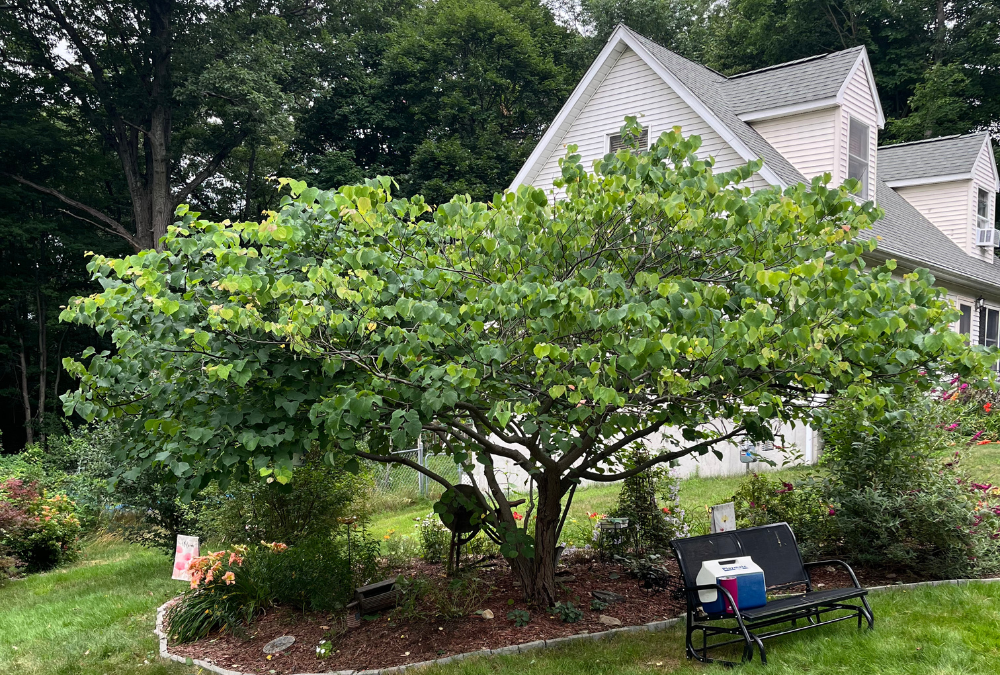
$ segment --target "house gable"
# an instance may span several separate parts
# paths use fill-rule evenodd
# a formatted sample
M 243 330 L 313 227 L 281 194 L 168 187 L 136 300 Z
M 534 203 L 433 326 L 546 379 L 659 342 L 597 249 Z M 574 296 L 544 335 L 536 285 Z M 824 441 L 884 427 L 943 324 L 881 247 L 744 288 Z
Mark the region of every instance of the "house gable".
M 839 109 L 834 106 L 793 115 L 771 118 L 751 123 L 752 127 L 793 165 L 808 180 L 828 172 L 833 173 L 835 162 Z
M 744 159 L 632 49 L 628 48 L 621 54 L 581 111 L 567 126 L 551 152 L 540 163 L 540 167 L 530 182 L 537 187 L 549 188 L 561 174 L 558 162 L 566 153 L 566 145 L 576 144 L 585 168 L 609 152 L 608 137 L 618 132 L 626 116 L 635 115 L 644 127 L 649 127 L 651 140 L 678 125 L 685 136 L 698 135 L 702 138 L 701 156 L 715 157 L 717 170 L 725 170 L 745 163 Z M 751 187 L 757 189 L 768 184 L 756 176 Z
M 587 168 L 608 152 L 608 136 L 619 131 L 626 115 L 635 115 L 643 126 L 649 126 L 651 140 L 675 126 L 680 126 L 684 136 L 697 135 L 703 140 L 699 155 L 715 157 L 717 170 L 726 170 L 758 157 L 700 101 L 683 83 L 652 56 L 627 28 L 619 26 L 553 122 L 511 184 L 511 190 L 523 183 L 548 189 L 560 174 L 558 160 L 565 156 L 567 145 L 576 144 Z M 785 184 L 766 166 L 747 183 L 753 189 Z

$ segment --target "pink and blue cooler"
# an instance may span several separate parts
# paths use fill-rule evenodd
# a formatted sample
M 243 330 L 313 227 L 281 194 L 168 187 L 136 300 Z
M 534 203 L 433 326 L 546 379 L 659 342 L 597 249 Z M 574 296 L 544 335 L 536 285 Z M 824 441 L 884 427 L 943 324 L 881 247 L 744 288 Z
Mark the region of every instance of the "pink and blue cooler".
M 740 557 L 716 560 L 704 561 L 697 577 L 697 585 L 720 584 L 729 591 L 738 609 L 749 609 L 764 606 L 766 602 L 766 590 L 764 576 L 761 568 L 752 561 L 751 556 Z M 710 615 L 733 614 L 724 595 L 718 589 L 698 591 L 704 612 Z

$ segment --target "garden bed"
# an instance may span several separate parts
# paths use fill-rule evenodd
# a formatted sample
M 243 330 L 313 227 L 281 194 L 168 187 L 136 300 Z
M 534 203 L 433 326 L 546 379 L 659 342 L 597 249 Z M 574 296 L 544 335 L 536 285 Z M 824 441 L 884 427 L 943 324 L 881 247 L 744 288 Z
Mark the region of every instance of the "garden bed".
M 488 582 L 488 594 L 476 609 L 493 611 L 493 620 L 474 614 L 452 619 L 433 618 L 431 606 L 420 606 L 419 615 L 404 616 L 400 610 L 382 613 L 353 629 L 343 629 L 343 613 L 298 612 L 281 607 L 259 618 L 244 637 L 214 634 L 197 642 L 169 647 L 173 654 L 204 660 L 240 672 L 276 674 L 375 669 L 431 660 L 464 653 L 605 630 L 612 627 L 599 621 L 602 614 L 619 620 L 626 627 L 680 616 L 685 612 L 675 560 L 664 563 L 671 575 L 671 584 L 663 591 L 646 590 L 618 565 L 580 557 L 559 566 L 559 575 L 576 578 L 560 585 L 558 601 L 571 602 L 583 610 L 583 616 L 577 623 L 564 623 L 549 611 L 540 611 L 526 604 L 506 564 L 479 570 L 478 577 Z M 450 584 L 439 565 L 417 562 L 400 572 L 409 579 L 422 576 L 440 589 Z M 834 588 L 851 584 L 848 576 L 835 567 L 813 568 L 813 583 L 819 588 Z M 886 572 L 861 569 L 856 573 L 864 586 L 888 585 L 918 580 Z M 614 603 L 599 611 L 589 609 L 593 590 L 611 591 L 625 597 L 625 602 Z M 272 639 L 289 634 L 297 639 L 291 648 L 268 659 L 261 648 Z M 506 614 L 515 609 L 530 611 L 531 621 L 526 627 L 516 627 Z M 316 648 L 324 639 L 332 642 L 330 657 L 317 659 Z
M 583 617 L 577 623 L 564 623 L 549 611 L 541 611 L 526 604 L 511 572 L 502 560 L 494 567 L 479 570 L 477 576 L 488 584 L 488 593 L 476 610 L 492 610 L 494 619 L 485 619 L 473 613 L 456 619 L 432 618 L 432 607 L 420 607 L 421 615 L 403 617 L 401 611 L 383 612 L 371 620 L 363 619 L 359 628 L 338 631 L 343 619 L 342 614 L 299 612 L 280 608 L 265 615 L 252 624 L 245 639 L 232 635 L 213 634 L 197 642 L 169 647 L 171 652 L 180 656 L 203 659 L 232 670 L 277 674 L 382 668 L 446 657 L 457 654 L 567 636 L 580 633 L 605 631 L 612 626 L 600 622 L 600 615 L 616 618 L 626 627 L 675 617 L 683 612 L 684 603 L 677 592 L 680 586 L 676 564 L 672 559 L 666 563 L 671 575 L 671 586 L 662 591 L 646 590 L 618 565 L 579 557 L 559 566 L 559 576 L 571 576 L 575 579 L 559 584 L 558 601 L 569 602 L 583 610 Z M 410 579 L 421 575 L 440 589 L 450 584 L 441 566 L 417 562 L 400 572 Z M 296 636 L 295 645 L 268 660 L 262 649 L 267 642 L 282 635 Z M 613 592 L 626 598 L 599 611 L 589 609 L 594 589 Z M 531 623 L 521 628 L 505 617 L 512 610 L 528 610 Z M 330 657 L 318 660 L 315 647 L 326 638 L 333 642 Z

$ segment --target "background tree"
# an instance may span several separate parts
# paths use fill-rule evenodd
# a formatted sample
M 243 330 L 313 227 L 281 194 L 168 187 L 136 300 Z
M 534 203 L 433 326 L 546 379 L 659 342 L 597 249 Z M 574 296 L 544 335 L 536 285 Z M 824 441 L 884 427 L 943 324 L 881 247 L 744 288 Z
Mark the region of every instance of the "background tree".
M 387 33 L 368 34 L 356 47 L 360 63 L 371 64 L 357 79 L 333 82 L 304 122 L 299 144 L 309 157 L 310 180 L 324 187 L 335 187 L 368 174 L 383 173 L 397 177 L 402 194 L 422 193 L 431 203 L 444 203 L 457 193 L 487 200 L 507 186 L 569 94 L 586 64 L 581 63 L 580 38 L 555 23 L 550 11 L 534 0 L 444 0 L 412 9 Z
M 58 324 L 60 308 L 70 296 L 91 291 L 84 250 L 98 250 L 110 255 L 124 252 L 118 239 L 86 226 L 60 210 L 58 203 L 33 190 L 10 180 L 0 182 L 0 196 L 6 206 L 0 218 L 0 428 L 5 448 L 14 449 L 31 442 L 44 441 L 49 434 L 62 432 L 62 409 L 57 397 L 73 382 L 62 373 L 61 357 L 80 353 L 86 346 L 103 344 L 94 332 Z M 24 90 L 17 86 L 18 76 L 0 67 L 0 165 L 9 171 L 36 176 L 74 198 L 89 198 L 110 214 L 128 208 L 128 203 L 115 196 L 122 193 L 113 161 L 91 137 L 86 127 L 71 109 L 47 105 L 56 83 L 40 79 L 34 89 Z M 97 194 L 88 194 L 92 184 L 107 186 Z
M 956 315 L 926 270 L 894 279 L 894 263 L 868 270 L 858 257 L 876 245 L 864 232 L 878 212 L 820 184 L 757 191 L 739 187 L 760 165 L 713 175 L 711 163 L 697 159 L 699 138 L 683 139 L 676 130 L 663 134 L 650 152 L 608 156 L 588 175 L 573 154 L 562 165 L 567 198 L 550 205 L 544 191 L 526 186 L 484 204 L 459 196 L 428 215 L 423 198 L 392 199 L 388 177 L 327 193 L 294 181 L 279 211 L 261 223 L 212 223 L 190 213 L 168 233 L 165 250 L 116 259 L 96 255 L 89 266 L 106 290 L 73 300 L 61 317 L 113 335 L 118 352 L 65 362 L 82 387 L 64 398 L 67 409 L 88 418 L 123 417 L 132 429 L 122 449 L 137 466 L 168 466 L 188 494 L 217 478 L 222 484 L 251 467 L 284 483 L 291 475 L 293 457 L 319 445 L 332 463 L 340 453 L 409 466 L 448 486 L 435 472 L 390 453 L 391 447 L 410 447 L 420 433 L 436 434 L 457 463 L 483 465 L 488 488 L 473 501 L 488 534 L 499 542 L 527 596 L 546 608 L 554 600 L 555 547 L 575 486 L 582 480 L 615 481 L 684 455 L 716 451 L 718 444 L 741 437 L 768 440 L 772 421 L 810 420 L 825 398 L 849 397 L 878 414 L 908 390 L 924 391 L 957 373 L 973 383 L 986 377 L 986 348 L 969 346 L 948 327 Z M 494 470 L 502 457 L 533 479 L 527 516 L 520 526 Z M 622 453 L 639 442 L 660 438 L 650 459 L 629 466 Z M 639 125 L 631 118 L 624 129 L 637 136 Z
M 90 198 L 74 199 L 33 176 L 14 175 L 14 179 L 62 202 L 68 210 L 99 228 L 121 237 L 136 250 L 155 247 L 181 202 L 192 201 L 231 216 L 240 212 L 232 206 L 246 202 L 244 189 L 232 194 L 225 182 L 213 180 L 236 149 L 249 142 L 249 156 L 257 159 L 256 149 L 291 137 L 289 116 L 298 93 L 311 90 L 310 50 L 322 47 L 328 11 L 339 5 L 288 0 L 149 0 L 145 3 L 87 0 L 11 0 L 0 17 L 0 53 L 4 63 L 24 74 L 25 88 L 40 77 L 57 81 L 59 104 L 74 108 L 96 137 L 117 155 L 132 208 L 122 216 L 106 212 Z M 245 173 L 234 182 L 241 188 L 262 170 L 250 160 Z

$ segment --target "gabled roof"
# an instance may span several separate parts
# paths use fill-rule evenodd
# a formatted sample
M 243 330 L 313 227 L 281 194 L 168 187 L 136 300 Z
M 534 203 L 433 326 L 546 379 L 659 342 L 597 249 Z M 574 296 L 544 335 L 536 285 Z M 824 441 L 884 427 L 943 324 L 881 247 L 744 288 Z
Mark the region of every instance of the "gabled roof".
M 763 158 L 765 163 L 759 174 L 772 185 L 783 187 L 809 181 L 749 124 L 747 119 L 766 119 L 737 113 L 761 103 L 744 103 L 751 95 L 770 107 L 791 99 L 775 91 L 795 80 L 801 97 L 814 97 L 822 105 L 839 81 L 833 105 L 839 103 L 848 82 L 857 68 L 864 66 L 877 104 L 878 99 L 864 47 L 780 65 L 729 78 L 666 49 L 620 24 L 545 133 L 511 184 L 511 188 L 533 181 L 542 161 L 548 156 L 583 109 L 619 55 L 626 49 L 632 49 L 745 160 Z M 920 144 L 903 144 L 879 149 L 876 201 L 885 213 L 884 218 L 874 223 L 874 234 L 880 238 L 876 258 L 897 258 L 905 264 L 928 267 L 937 275 L 954 277 L 973 288 L 988 284 L 993 292 L 1000 292 L 1000 267 L 968 255 L 885 182 L 884 157 L 888 156 L 890 166 L 898 153 L 901 163 L 910 163 L 898 149 Z M 974 134 L 980 140 L 965 172 L 969 173 L 988 135 Z M 879 106 L 880 127 L 884 118 Z M 781 105 L 764 110 L 776 111 Z
M 769 111 L 782 111 L 786 109 L 811 109 L 839 104 L 845 85 L 862 59 L 867 59 L 865 48 L 860 46 L 838 52 L 812 57 L 732 76 L 726 79 L 724 89 L 734 111 L 744 119 L 763 119 Z
M 984 145 L 989 142 L 990 136 L 986 131 L 971 134 L 947 136 L 920 141 L 882 146 L 878 148 L 877 163 L 879 177 L 891 187 L 896 187 L 971 179 L 973 170 Z
M 876 181 L 876 201 L 885 213 L 884 217 L 873 224 L 873 231 L 880 239 L 876 253 L 879 257 L 898 258 L 920 266 L 928 267 L 936 274 L 941 271 L 964 278 L 965 282 L 988 284 L 996 291 L 1000 286 L 1000 266 L 969 255 L 922 215 L 919 211 L 878 177 Z

